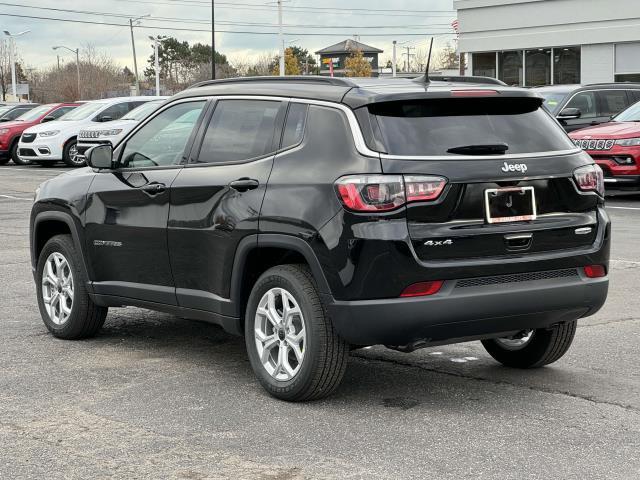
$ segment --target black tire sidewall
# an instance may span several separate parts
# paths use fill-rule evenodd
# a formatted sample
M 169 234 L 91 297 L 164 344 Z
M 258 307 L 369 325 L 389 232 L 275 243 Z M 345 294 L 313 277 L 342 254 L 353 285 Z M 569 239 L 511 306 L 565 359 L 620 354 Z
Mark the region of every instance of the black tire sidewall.
M 80 168 L 86 165 L 86 162 L 78 163 L 74 163 L 71 159 L 70 154 L 70 150 L 72 146 L 76 145 L 77 149 L 77 139 L 72 139 L 67 142 L 64 147 L 63 154 L 63 161 L 67 166 Z
M 13 163 L 17 165 L 28 165 L 32 163 L 30 160 L 23 160 L 18 157 L 18 141 L 14 141 L 10 149 L 9 156 Z
M 87 312 L 87 304 L 88 296 L 84 285 L 86 277 L 80 264 L 81 261 L 78 256 L 70 235 L 59 235 L 50 239 L 43 248 L 38 259 L 36 273 L 36 285 L 38 305 L 44 323 L 48 330 L 56 336 L 63 338 L 75 338 L 83 328 Z M 73 274 L 74 288 L 74 295 L 71 314 L 63 325 L 56 325 L 50 318 L 45 308 L 42 293 L 42 275 L 47 258 L 54 252 L 59 252 L 65 257 Z
M 313 380 L 314 366 L 320 355 L 320 322 L 325 319 L 318 318 L 318 311 L 313 306 L 304 289 L 310 286 L 315 290 L 315 286 L 310 282 L 306 285 L 300 285 L 300 281 L 285 268 L 276 267 L 264 273 L 254 286 L 248 302 L 245 318 L 245 341 L 250 362 L 262 386 L 271 394 L 285 400 L 290 399 L 296 399 L 302 392 L 306 391 Z M 300 370 L 293 379 L 286 381 L 279 381 L 273 378 L 265 369 L 260 361 L 255 343 L 254 330 L 255 316 L 258 304 L 263 295 L 272 288 L 283 288 L 293 295 L 301 310 L 304 318 L 306 334 L 304 358 Z

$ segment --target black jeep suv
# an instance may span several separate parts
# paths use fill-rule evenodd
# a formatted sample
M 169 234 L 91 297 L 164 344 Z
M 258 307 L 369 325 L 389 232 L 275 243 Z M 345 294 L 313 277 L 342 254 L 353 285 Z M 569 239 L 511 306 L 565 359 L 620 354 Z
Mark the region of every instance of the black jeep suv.
M 109 306 L 133 305 L 220 324 L 226 331 L 245 336 L 250 362 L 261 384 L 274 396 L 288 400 L 309 400 L 332 393 L 343 377 L 350 348 L 379 344 L 400 350 L 480 339 L 493 358 L 513 368 L 539 367 L 558 360 L 570 347 L 578 319 L 594 314 L 607 298 L 610 222 L 603 208 L 603 174 L 588 155 L 576 148 L 533 91 L 490 85 L 422 83 L 410 80 L 353 80 L 316 77 L 284 77 L 214 81 L 197 85 L 173 97 L 115 147 L 98 145 L 87 154 L 90 167 L 64 174 L 39 186 L 31 216 L 31 253 L 39 306 L 45 325 L 57 337 L 74 339 L 91 336 L 101 328 Z

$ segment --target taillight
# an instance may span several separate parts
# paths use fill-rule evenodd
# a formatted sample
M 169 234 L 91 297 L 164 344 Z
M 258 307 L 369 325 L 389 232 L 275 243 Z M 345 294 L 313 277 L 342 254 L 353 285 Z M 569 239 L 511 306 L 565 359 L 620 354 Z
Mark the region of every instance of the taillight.
M 438 292 L 441 288 L 443 284 L 443 281 L 440 280 L 436 281 L 431 281 L 421 282 L 413 284 L 408 287 L 401 293 L 400 297 L 410 297 L 427 296 L 432 295 Z
M 606 276 L 606 268 L 602 265 L 590 265 L 583 267 L 585 274 L 588 278 L 600 278 Z
M 442 192 L 446 184 L 446 179 L 439 177 L 404 176 L 406 200 L 407 202 L 422 201 L 432 201 L 438 198 Z
M 431 176 L 374 175 L 352 175 L 340 178 L 336 183 L 336 187 L 339 197 L 344 205 L 351 210 L 361 212 L 381 212 L 393 210 L 407 203 L 423 201 L 434 201 L 440 196 L 446 185 L 446 178 Z
M 602 169 L 597 164 L 593 164 L 577 168 L 574 172 L 574 178 L 579 190 L 596 192 L 602 196 L 604 196 L 604 177 Z

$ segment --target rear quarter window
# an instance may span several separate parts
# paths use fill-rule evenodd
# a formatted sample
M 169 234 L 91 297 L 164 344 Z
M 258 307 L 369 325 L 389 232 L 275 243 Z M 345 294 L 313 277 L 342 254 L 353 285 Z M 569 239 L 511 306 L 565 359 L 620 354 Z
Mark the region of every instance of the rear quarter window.
M 491 98 L 430 99 L 379 103 L 366 106 L 378 125 L 382 143 L 389 154 L 411 156 L 458 156 L 447 151 L 456 147 L 472 145 L 505 144 L 509 147 L 505 154 L 519 154 L 566 150 L 576 148 L 564 131 L 541 105 L 541 100 L 534 98 Z

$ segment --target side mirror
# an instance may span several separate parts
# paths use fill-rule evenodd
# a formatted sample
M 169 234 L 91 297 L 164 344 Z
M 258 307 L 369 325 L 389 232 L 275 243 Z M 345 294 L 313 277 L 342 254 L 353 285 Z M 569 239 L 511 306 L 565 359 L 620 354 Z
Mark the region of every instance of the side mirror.
M 49 122 L 55 120 L 55 117 L 51 116 L 45 116 L 41 121 L 41 123 L 44 123 Z
M 109 169 L 113 168 L 113 146 L 104 144 L 106 145 L 100 145 L 90 148 L 85 155 L 87 164 L 93 168 L 102 169 Z
M 559 119 L 557 120 L 567 120 L 578 119 L 580 118 L 582 114 L 579 108 L 564 108 L 560 113 L 557 118 Z
M 111 116 L 102 116 L 99 118 L 99 122 L 108 122 L 113 120 Z

